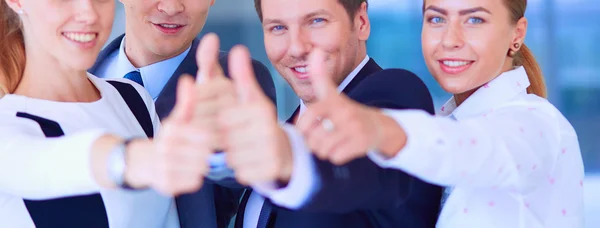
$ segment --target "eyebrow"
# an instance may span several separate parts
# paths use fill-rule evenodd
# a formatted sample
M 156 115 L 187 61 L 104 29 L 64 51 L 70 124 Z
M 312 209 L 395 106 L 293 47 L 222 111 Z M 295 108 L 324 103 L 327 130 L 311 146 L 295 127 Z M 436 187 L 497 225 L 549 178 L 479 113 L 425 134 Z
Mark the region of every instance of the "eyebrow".
M 283 21 L 279 19 L 264 19 L 263 22 L 263 24 L 283 24 Z
M 476 8 L 471 8 L 458 11 L 460 16 L 474 13 L 479 12 L 485 12 L 489 14 L 492 14 L 489 10 L 483 7 L 474 7 Z M 436 6 L 430 5 L 424 11 L 430 10 L 435 11 L 444 15 L 448 15 L 448 11 L 442 8 Z
M 325 9 L 322 9 L 309 13 L 303 17 L 306 18 L 304 19 L 308 19 L 319 15 L 329 15 L 328 11 L 324 10 Z
M 306 14 L 307 15 L 303 16 L 303 19 L 307 19 L 320 15 L 329 15 L 328 11 L 327 11 L 323 9 Z M 284 24 L 284 21 L 280 19 L 272 19 L 266 18 L 264 19 L 263 20 L 263 24 Z

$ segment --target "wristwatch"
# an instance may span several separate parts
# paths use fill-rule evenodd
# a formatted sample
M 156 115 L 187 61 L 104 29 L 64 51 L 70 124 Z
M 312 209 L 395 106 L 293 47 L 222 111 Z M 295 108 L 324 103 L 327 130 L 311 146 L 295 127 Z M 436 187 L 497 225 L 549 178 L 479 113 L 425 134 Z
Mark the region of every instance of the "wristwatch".
M 117 186 L 123 189 L 127 189 L 131 190 L 135 188 L 133 188 L 126 182 L 125 177 L 125 172 L 127 167 L 126 158 L 126 150 L 128 145 L 133 139 L 129 139 L 116 146 L 109 154 L 107 166 L 109 177 Z

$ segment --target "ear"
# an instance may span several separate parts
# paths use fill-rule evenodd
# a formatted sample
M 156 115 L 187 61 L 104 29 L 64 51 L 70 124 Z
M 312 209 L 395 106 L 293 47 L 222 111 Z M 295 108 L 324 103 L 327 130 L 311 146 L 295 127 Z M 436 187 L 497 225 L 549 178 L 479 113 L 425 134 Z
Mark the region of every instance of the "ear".
M 5 1 L 10 8 L 16 13 L 20 11 L 18 10 L 22 10 L 22 7 L 21 0 L 5 0 Z
M 367 41 L 370 35 L 370 29 L 371 29 L 369 17 L 367 12 L 368 8 L 367 2 L 363 2 L 358 10 L 355 15 L 354 22 L 355 29 L 358 31 L 358 36 L 359 40 L 363 41 Z
M 523 42 L 524 43 L 527 31 L 528 25 L 528 20 L 524 17 L 522 17 L 517 23 L 514 29 L 513 39 L 512 40 L 512 44 L 517 43 L 522 46 Z
M 216 0 L 209 0 L 211 1 L 210 6 L 213 6 L 214 5 Z

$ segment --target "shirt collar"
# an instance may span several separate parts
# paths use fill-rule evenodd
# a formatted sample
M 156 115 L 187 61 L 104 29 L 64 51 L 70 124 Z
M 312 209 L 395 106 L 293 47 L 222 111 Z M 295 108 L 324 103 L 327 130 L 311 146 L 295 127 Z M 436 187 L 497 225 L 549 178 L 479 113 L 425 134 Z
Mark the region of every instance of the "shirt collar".
M 492 109 L 496 107 L 520 94 L 526 93 L 526 89 L 531 85 L 524 67 L 521 66 L 509 71 L 503 73 L 491 81 L 487 83 L 478 89 L 458 107 L 457 106 L 454 97 L 453 97 L 442 106 L 440 115 L 453 117 L 458 120 L 484 114 L 494 110 Z
M 363 67 L 367 64 L 370 59 L 370 58 L 367 54 L 365 57 L 359 65 L 343 80 L 337 88 L 338 92 L 342 92 L 349 84 L 358 74 Z M 299 113 L 303 113 L 306 108 L 304 101 L 300 100 L 300 109 Z
M 168 81 L 175 72 L 183 60 L 188 54 L 191 48 L 191 45 L 182 53 L 172 58 L 155 63 L 139 68 L 134 67 L 128 58 L 125 52 L 125 38 L 124 36 L 121 42 L 117 59 L 117 71 L 118 75 L 124 75 L 132 71 L 139 71 L 141 75 L 145 87 L 153 99 L 157 99 L 160 93 Z

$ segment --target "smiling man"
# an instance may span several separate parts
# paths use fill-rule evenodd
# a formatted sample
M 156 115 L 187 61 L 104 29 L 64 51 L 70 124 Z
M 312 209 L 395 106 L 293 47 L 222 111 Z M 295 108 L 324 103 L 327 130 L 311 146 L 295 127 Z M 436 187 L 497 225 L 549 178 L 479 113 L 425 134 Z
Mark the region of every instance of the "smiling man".
M 244 104 L 230 111 L 231 115 L 246 113 L 235 121 L 223 121 L 230 136 L 229 164 L 235 170 L 238 181 L 248 184 L 253 188 L 244 194 L 236 220 L 236 228 L 313 228 L 432 227 L 436 224 L 442 190 L 439 186 L 434 186 L 401 171 L 381 168 L 366 157 L 360 158 L 344 165 L 336 165 L 313 155 L 305 142 L 338 141 L 328 135 L 337 128 L 331 123 L 327 126 L 327 116 L 317 128 L 324 128 L 319 137 L 305 138 L 294 127 L 311 106 L 320 99 L 311 77 L 318 75 L 331 79 L 338 90 L 359 103 L 378 108 L 403 109 L 421 109 L 433 114 L 433 103 L 426 85 L 414 73 L 398 69 L 382 69 L 367 53 L 367 44 L 371 26 L 367 10 L 367 0 L 254 0 L 258 16 L 262 23 L 266 53 L 272 64 L 300 98 L 300 105 L 284 125 L 278 124 L 275 117 L 267 115 L 273 108 L 266 98 L 253 92 L 260 89 L 247 88 L 254 84 L 244 80 L 240 75 L 249 75 L 244 72 L 234 72 L 234 80 L 238 82 L 238 94 L 245 94 Z M 317 53 L 323 53 L 323 58 L 314 59 Z M 357 126 L 350 122 L 344 122 L 348 126 Z M 357 132 L 365 128 L 352 127 Z M 245 139 L 237 141 L 234 137 Z M 330 147 L 337 150 L 345 148 Z
M 196 57 L 196 50 L 199 45 L 199 41 L 196 37 L 204 27 L 209 11 L 215 0 L 119 0 L 124 4 L 126 22 L 125 33 L 113 41 L 101 52 L 95 65 L 90 71 L 94 75 L 105 78 L 117 78 L 124 77 L 132 80 L 144 86 L 155 101 L 156 110 L 161 120 L 169 115 L 175 104 L 177 82 L 182 74 L 196 75 L 198 68 Z M 202 188 L 197 192 L 180 196 L 175 200 L 180 224 L 182 228 L 207 228 L 226 227 L 236 210 L 242 189 L 227 188 L 207 179 Z M 271 101 L 275 102 L 275 91 L 274 84 L 269 72 L 264 65 L 254 60 L 252 63 L 256 78 Z M 218 58 L 218 62 L 228 75 L 227 60 L 227 54 L 221 51 Z M 217 93 L 223 94 L 231 92 L 218 90 Z

